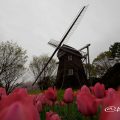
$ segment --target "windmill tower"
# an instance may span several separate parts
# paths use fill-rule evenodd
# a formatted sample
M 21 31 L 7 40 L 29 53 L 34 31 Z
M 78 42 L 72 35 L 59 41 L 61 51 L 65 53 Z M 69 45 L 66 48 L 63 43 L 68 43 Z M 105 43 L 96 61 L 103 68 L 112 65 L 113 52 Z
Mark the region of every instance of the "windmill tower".
M 80 52 L 73 48 L 69 46 L 65 45 L 63 45 L 59 50 L 57 54 L 58 60 L 59 58 L 59 65 L 57 73 L 56 82 L 56 87 L 59 88 L 65 88 L 69 87 L 78 88 L 84 84 L 87 84 L 87 79 L 83 65 L 82 61 L 82 57 L 83 57 Z
M 59 65 L 58 69 L 57 78 L 58 79 L 56 83 L 57 87 L 60 88 L 60 86 L 63 86 L 65 82 L 64 83 L 65 79 L 67 79 L 71 80 L 71 84 L 67 86 L 64 87 L 70 87 L 70 85 L 74 84 L 74 86 L 86 84 L 86 77 L 84 69 L 82 63 L 82 57 L 81 53 L 77 50 L 69 46 L 63 44 L 63 43 L 74 29 L 74 28 L 78 22 L 85 11 L 87 7 L 88 6 L 84 6 L 75 19 L 64 36 L 63 37 L 61 41 L 59 42 L 53 41 L 55 42 L 51 41 L 53 42 L 50 41 L 49 44 L 57 48 L 55 50 L 48 61 L 45 65 L 44 67 L 37 77 L 33 84 L 34 85 L 45 69 L 51 60 L 54 56 L 57 51 L 58 51 L 57 55 L 59 60 Z M 73 80 L 75 76 L 76 80 Z M 64 66 L 63 68 L 63 64 L 64 62 Z M 61 81 L 59 80 L 62 79 Z

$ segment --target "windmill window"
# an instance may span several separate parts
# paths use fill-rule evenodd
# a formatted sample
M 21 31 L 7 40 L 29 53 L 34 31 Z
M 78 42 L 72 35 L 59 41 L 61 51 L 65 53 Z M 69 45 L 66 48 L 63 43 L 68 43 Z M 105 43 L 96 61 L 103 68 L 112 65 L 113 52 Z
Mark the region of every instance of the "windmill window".
M 69 55 L 68 57 L 68 61 L 72 61 L 72 55 Z
M 68 75 L 73 75 L 73 69 L 68 69 Z

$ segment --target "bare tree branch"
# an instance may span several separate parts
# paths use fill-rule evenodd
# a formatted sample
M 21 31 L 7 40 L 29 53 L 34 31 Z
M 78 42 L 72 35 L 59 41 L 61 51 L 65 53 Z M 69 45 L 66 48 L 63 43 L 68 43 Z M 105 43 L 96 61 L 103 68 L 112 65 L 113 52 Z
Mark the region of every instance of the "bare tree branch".
M 5 42 L 1 42 L 0 45 L 0 79 L 7 92 L 11 92 L 12 89 L 20 84 L 19 79 L 22 75 L 23 74 L 25 69 L 24 65 L 27 60 L 27 58 L 26 51 L 24 50 L 15 43 L 11 42 L 7 42 L 9 41 Z

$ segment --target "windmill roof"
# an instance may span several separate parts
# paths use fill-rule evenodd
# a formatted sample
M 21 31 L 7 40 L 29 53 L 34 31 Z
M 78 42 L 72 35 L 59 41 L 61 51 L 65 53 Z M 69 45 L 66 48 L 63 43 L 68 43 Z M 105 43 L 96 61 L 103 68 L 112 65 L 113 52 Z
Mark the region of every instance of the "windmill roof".
M 57 54 L 58 58 L 60 58 L 66 54 L 71 53 L 69 54 L 75 55 L 81 58 L 82 58 L 82 56 L 80 52 L 74 48 L 67 45 L 62 45 L 64 46 L 61 46 Z

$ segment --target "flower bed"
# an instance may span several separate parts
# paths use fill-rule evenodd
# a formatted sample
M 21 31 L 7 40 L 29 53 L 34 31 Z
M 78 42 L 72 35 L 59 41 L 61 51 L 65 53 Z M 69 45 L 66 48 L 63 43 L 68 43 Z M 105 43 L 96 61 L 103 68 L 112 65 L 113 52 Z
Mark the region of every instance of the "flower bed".
M 106 90 L 105 89 L 104 85 L 96 82 L 95 86 L 88 87 L 85 85 L 76 91 L 73 91 L 72 88 L 68 88 L 64 91 L 58 90 L 57 91 L 55 87 L 51 87 L 44 91 L 38 94 L 28 94 L 27 90 L 23 88 L 16 88 L 13 92 L 8 95 L 7 95 L 5 90 L 4 88 L 0 88 L 0 120 L 87 120 L 91 119 L 94 120 L 119 120 L 120 118 L 120 113 L 119 115 L 120 109 L 120 92 L 119 90 L 117 91 L 112 88 L 110 88 Z

